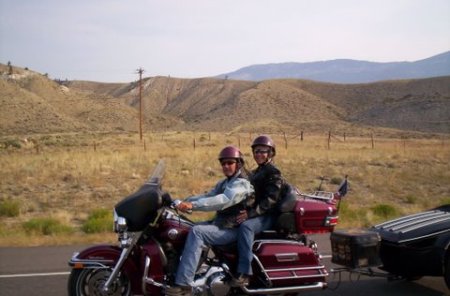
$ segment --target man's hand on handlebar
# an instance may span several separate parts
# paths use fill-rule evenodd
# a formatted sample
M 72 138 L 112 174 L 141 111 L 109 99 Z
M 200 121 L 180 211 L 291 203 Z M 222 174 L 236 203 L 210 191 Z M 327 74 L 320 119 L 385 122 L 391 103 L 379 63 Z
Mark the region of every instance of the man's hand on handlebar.
M 176 205 L 176 209 L 182 212 L 189 213 L 193 212 L 192 211 L 192 203 L 190 202 L 183 201 Z

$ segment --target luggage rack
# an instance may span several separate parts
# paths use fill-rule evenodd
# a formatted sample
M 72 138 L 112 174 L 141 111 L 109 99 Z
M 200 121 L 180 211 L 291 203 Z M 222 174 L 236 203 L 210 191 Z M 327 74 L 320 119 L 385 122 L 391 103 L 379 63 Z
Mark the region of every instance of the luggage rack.
M 333 200 L 334 196 L 334 194 L 333 192 L 323 191 L 316 191 L 314 192 L 309 194 L 303 193 L 300 194 L 301 197 L 313 199 L 318 200 L 325 201 L 329 202 Z

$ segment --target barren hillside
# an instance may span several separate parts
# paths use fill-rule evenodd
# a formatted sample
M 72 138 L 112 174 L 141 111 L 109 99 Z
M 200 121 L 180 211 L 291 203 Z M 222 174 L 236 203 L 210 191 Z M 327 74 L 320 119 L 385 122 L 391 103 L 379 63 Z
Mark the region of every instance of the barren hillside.
M 145 130 L 191 130 L 214 131 L 297 132 L 301 130 L 310 132 L 341 131 L 360 133 L 388 128 L 393 133 L 403 132 L 450 133 L 450 77 L 444 77 L 414 80 L 389 81 L 367 84 L 334 84 L 292 79 L 257 82 L 217 79 L 182 79 L 167 77 L 154 77 L 142 79 L 142 107 Z M 138 130 L 139 98 L 139 82 L 125 83 L 102 83 L 82 81 L 54 81 L 39 73 L 14 67 L 12 75 L 7 65 L 0 65 L 0 100 L 1 106 L 0 135 L 15 134 L 90 131 L 134 131 Z

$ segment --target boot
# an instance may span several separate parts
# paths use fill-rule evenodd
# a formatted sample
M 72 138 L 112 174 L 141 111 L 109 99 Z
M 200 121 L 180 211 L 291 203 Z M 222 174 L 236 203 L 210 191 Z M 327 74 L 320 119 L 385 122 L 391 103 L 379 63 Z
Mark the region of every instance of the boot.
M 192 294 L 192 287 L 188 286 L 185 286 L 176 285 L 166 288 L 166 294 L 164 295 L 171 296 L 191 296 Z
M 236 287 L 247 286 L 249 283 L 249 275 L 243 274 L 238 274 L 237 276 L 232 278 L 230 281 L 229 285 L 232 287 Z

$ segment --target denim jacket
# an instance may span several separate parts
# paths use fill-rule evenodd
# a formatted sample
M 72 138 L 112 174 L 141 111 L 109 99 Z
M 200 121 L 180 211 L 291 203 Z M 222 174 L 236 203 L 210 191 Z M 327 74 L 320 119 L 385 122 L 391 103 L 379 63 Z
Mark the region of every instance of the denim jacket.
M 226 228 L 237 226 L 236 217 L 240 210 L 245 209 L 247 199 L 253 196 L 254 192 L 254 188 L 247 179 L 243 178 L 239 172 L 232 177 L 223 179 L 217 183 L 215 187 L 209 192 L 205 194 L 188 197 L 186 201 L 191 202 L 193 207 L 192 210 L 197 211 L 218 211 L 213 223 L 217 225 Z

